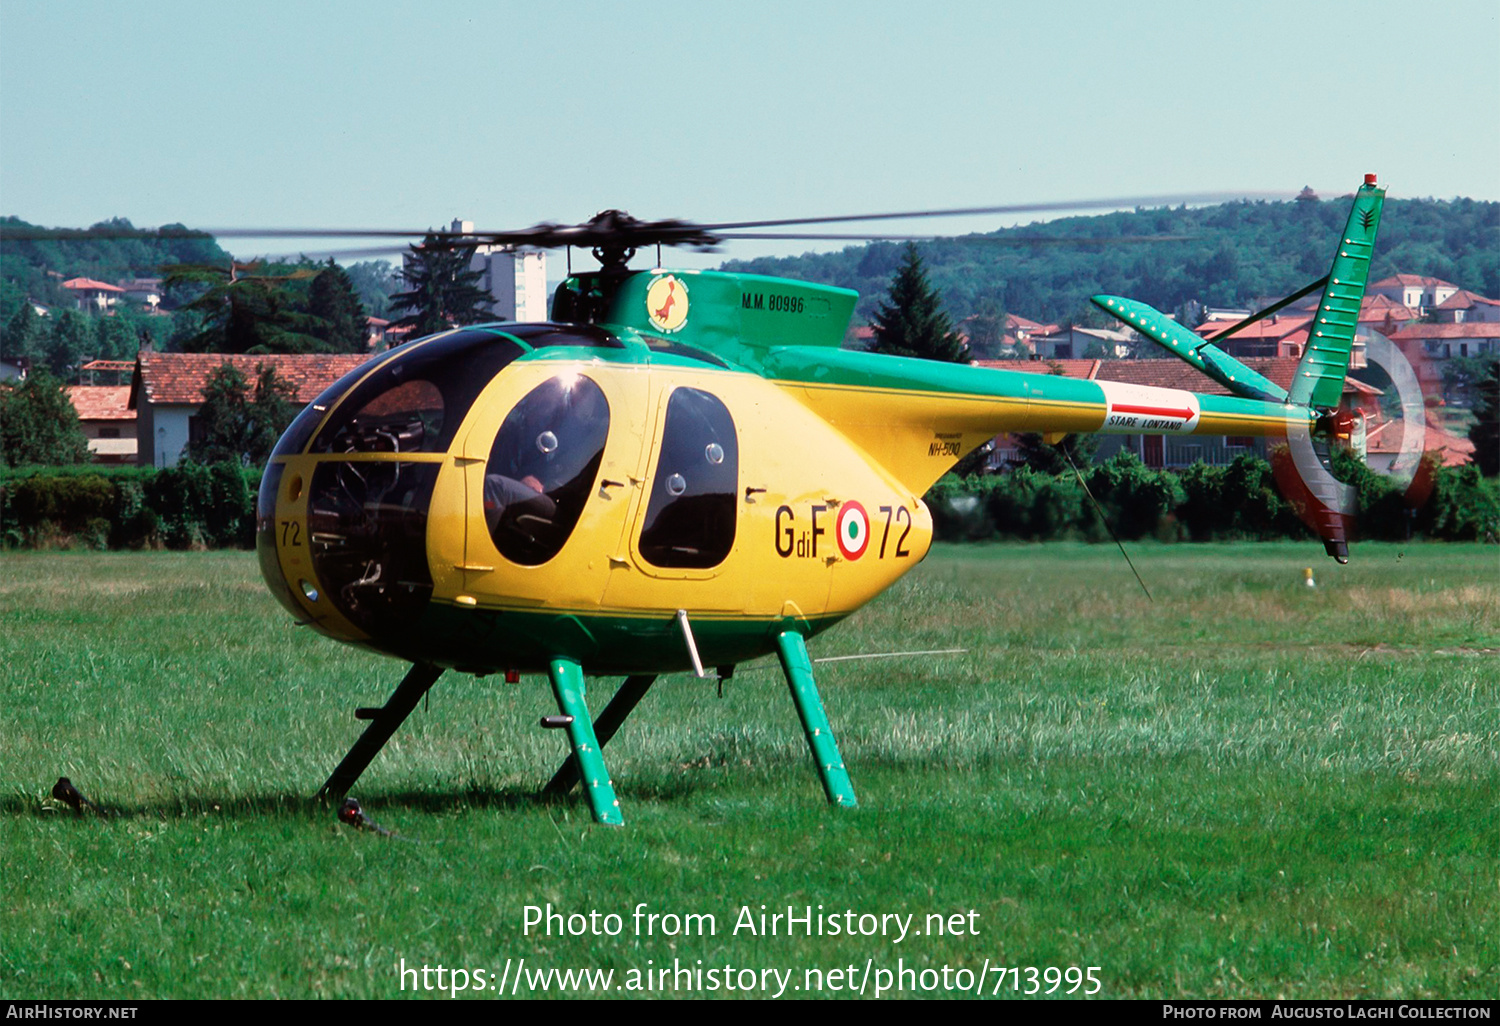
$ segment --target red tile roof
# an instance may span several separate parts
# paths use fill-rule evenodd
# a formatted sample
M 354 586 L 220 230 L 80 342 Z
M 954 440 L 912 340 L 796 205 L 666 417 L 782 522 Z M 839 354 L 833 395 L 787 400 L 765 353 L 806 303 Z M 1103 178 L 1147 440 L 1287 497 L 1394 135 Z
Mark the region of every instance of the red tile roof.
M 67 386 L 67 394 L 81 421 L 135 421 L 137 412 L 129 407 L 130 386 Z
M 1439 453 L 1445 466 L 1460 466 L 1469 462 L 1475 447 L 1469 439 L 1456 436 L 1447 431 L 1438 423 L 1433 411 L 1428 410 L 1426 430 L 1424 436 L 1424 453 Z M 1366 448 L 1368 452 L 1392 453 L 1400 451 L 1402 436 L 1399 420 L 1388 420 L 1372 425 L 1367 429 Z
M 123 292 L 124 290 L 114 285 L 83 277 L 63 281 L 63 287 L 73 290 L 99 290 L 113 292 Z
M 1451 323 L 1436 324 L 1420 323 L 1401 326 L 1393 330 L 1391 338 L 1400 340 L 1413 339 L 1429 340 L 1436 339 L 1500 339 L 1500 322 L 1479 322 L 1468 321 L 1461 323 Z
M 1483 305 L 1500 306 L 1500 301 L 1488 298 L 1468 290 L 1460 290 L 1455 293 L 1435 309 L 1442 310 L 1468 309 L 1476 305 Z
M 1064 377 L 1092 379 L 1097 369 L 1104 361 L 1091 359 L 1058 359 L 1052 360 L 1034 359 L 977 360 L 972 363 L 979 367 L 1039 374 L 1053 374 L 1056 368 L 1060 368 Z
M 295 387 L 297 403 L 309 403 L 340 377 L 368 360 L 368 356 L 359 354 L 271 355 L 246 355 L 167 353 L 143 351 L 138 360 L 131 390 L 131 408 L 139 408 L 140 403 L 197 405 L 203 401 L 202 390 L 213 371 L 226 362 L 233 364 L 253 386 L 262 365 L 274 366 L 278 377 Z
M 1285 315 L 1275 316 L 1248 325 L 1229 337 L 1228 342 L 1237 339 L 1244 341 L 1253 340 L 1267 341 L 1283 339 L 1304 328 L 1312 321 L 1312 314 L 1305 315 Z M 1220 333 L 1228 329 L 1232 324 L 1219 321 L 1209 321 L 1202 324 L 1194 330 L 1202 336 L 1206 337 Z
M 1207 394 L 1231 395 L 1229 390 L 1180 360 L 1170 358 L 1104 361 L 1097 378 L 1161 387 L 1175 388 Z M 1240 361 L 1249 367 L 1284 388 L 1290 387 L 1299 359 L 1292 357 L 1251 357 Z
M 1373 283 L 1368 287 L 1375 288 L 1398 286 L 1447 287 L 1458 288 L 1454 284 L 1435 277 L 1402 273 L 1392 276 Z
M 1382 322 L 1388 319 L 1395 322 L 1416 320 L 1419 315 L 1408 307 L 1382 294 L 1367 294 L 1362 301 L 1358 321 L 1362 323 Z
M 1031 335 L 1056 334 L 1059 330 L 1059 326 L 1055 324 L 1044 324 L 1010 313 L 1006 313 L 1006 329 L 1010 334 L 1019 330 Z

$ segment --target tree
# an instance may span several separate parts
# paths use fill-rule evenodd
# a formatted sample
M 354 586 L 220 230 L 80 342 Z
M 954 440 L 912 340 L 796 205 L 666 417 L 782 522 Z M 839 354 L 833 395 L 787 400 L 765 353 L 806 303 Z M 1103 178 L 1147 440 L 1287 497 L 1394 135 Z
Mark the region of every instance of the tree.
M 979 300 L 977 312 L 966 321 L 968 328 L 968 345 L 970 353 L 977 359 L 1002 359 L 1008 344 L 1005 339 L 1006 315 L 998 293 L 992 291 Z
M 111 317 L 100 318 L 96 327 L 96 342 L 95 355 L 97 359 L 114 360 L 134 360 L 140 347 L 140 338 L 134 325 L 126 315 L 118 314 Z
M 253 410 L 260 432 L 258 448 L 265 452 L 254 462 L 264 463 L 280 438 L 303 407 L 297 401 L 295 385 L 279 376 L 273 366 L 263 365 L 259 367 L 253 403 Z
M 309 294 L 308 310 L 314 321 L 310 331 L 336 352 L 363 352 L 367 348 L 368 330 L 365 310 L 348 275 L 330 257 L 327 266 L 312 279 Z
M 58 319 L 45 345 L 44 359 L 50 371 L 59 378 L 76 380 L 78 368 L 87 356 L 91 356 L 97 347 L 97 336 L 92 317 L 70 310 L 63 313 Z
M 1097 436 L 1074 433 L 1065 435 L 1055 444 L 1047 444 L 1040 433 L 1023 433 L 1016 436 L 1016 446 L 1020 463 L 1035 471 L 1051 475 L 1072 474 L 1075 466 L 1081 471 L 1091 464 L 1098 447 Z
M 36 312 L 32 303 L 27 299 L 5 324 L 3 335 L 0 335 L 0 352 L 12 357 L 25 357 L 36 363 L 42 362 L 44 355 L 48 333 L 46 326 Z
M 0 450 L 7 466 L 37 465 L 68 465 L 86 463 L 90 458 L 90 452 L 76 412 L 60 381 L 41 367 L 35 367 L 25 382 L 17 386 L 8 383 L 0 386 Z
M 1475 401 L 1472 411 L 1478 420 L 1469 429 L 1469 438 L 1475 447 L 1471 459 L 1483 475 L 1493 477 L 1500 473 L 1500 361 L 1492 361 L 1489 366 L 1488 372 L 1475 386 Z
M 397 285 L 397 276 L 390 262 L 383 260 L 356 262 L 344 270 L 369 315 L 384 318 L 390 306 L 390 297 Z
M 1471 357 L 1452 357 L 1441 361 L 1441 373 L 1443 385 L 1443 397 L 1446 402 L 1461 406 L 1472 406 L 1479 388 L 1496 363 L 1500 361 L 1500 356 L 1491 352 Z
M 875 339 L 874 351 L 890 355 L 913 357 L 958 363 L 966 358 L 966 348 L 941 307 L 940 298 L 928 281 L 922 261 L 915 244 L 908 243 L 901 266 L 897 270 L 889 288 L 888 300 L 882 303 L 872 320 Z
M 315 323 L 307 312 L 307 298 L 293 285 L 318 273 L 310 267 L 279 264 L 264 268 L 231 264 L 229 269 L 210 265 L 177 265 L 169 271 L 164 284 L 168 290 L 210 286 L 182 309 L 203 316 L 202 329 L 194 336 L 180 340 L 183 351 L 237 353 L 307 353 L 332 351 L 332 347 L 310 332 Z M 257 272 L 241 275 L 242 269 Z
M 0 322 L 7 324 L 19 311 L 23 305 L 32 305 L 26 286 L 8 276 L 10 268 L 5 267 L 6 276 L 0 278 Z
M 261 465 L 268 458 L 278 438 L 296 415 L 295 389 L 276 374 L 275 367 L 260 365 L 253 395 L 244 374 L 230 362 L 226 361 L 211 373 L 203 389 L 204 400 L 194 418 L 193 437 L 185 451 L 189 459 L 202 464 L 218 463 L 226 460 L 245 465 Z
M 483 274 L 469 269 L 477 247 L 444 245 L 435 235 L 427 235 L 421 245 L 413 245 L 400 276 L 410 288 L 391 297 L 392 310 L 413 311 L 393 323 L 392 328 L 410 327 L 414 335 L 419 336 L 446 330 L 452 327 L 493 319 L 490 295 L 477 285 Z

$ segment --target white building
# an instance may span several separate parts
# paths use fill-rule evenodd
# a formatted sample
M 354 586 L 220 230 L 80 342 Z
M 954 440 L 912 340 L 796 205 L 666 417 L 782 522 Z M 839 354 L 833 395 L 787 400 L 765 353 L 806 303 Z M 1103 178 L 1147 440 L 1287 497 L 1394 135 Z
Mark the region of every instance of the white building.
M 499 320 L 527 322 L 545 321 L 549 315 L 549 301 L 546 270 L 546 255 L 544 251 L 495 246 L 480 246 L 471 261 L 470 269 L 481 272 L 480 286 L 492 296 L 491 310 Z M 473 222 L 453 220 L 450 231 L 466 233 L 473 232 Z
M 1367 294 L 1383 295 L 1394 301 L 1422 314 L 1439 307 L 1455 293 L 1460 291 L 1459 286 L 1435 277 L 1410 274 L 1398 274 L 1370 284 L 1367 288 Z
M 79 310 L 98 312 L 115 305 L 124 292 L 120 287 L 104 282 L 84 277 L 77 277 L 63 282 L 62 286 L 74 294 L 76 305 Z
M 1500 301 L 1488 298 L 1467 290 L 1459 290 L 1438 306 L 1435 312 L 1437 323 L 1500 322 Z

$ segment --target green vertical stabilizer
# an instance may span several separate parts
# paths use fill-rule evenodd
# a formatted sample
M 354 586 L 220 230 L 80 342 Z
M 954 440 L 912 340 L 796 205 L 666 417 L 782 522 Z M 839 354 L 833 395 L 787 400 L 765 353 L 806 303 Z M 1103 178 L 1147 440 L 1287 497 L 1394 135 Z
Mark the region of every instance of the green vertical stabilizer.
M 1291 398 L 1295 403 L 1328 409 L 1337 407 L 1341 398 L 1384 199 L 1384 189 L 1375 184 L 1375 175 L 1368 175 L 1356 195 L 1317 310 L 1303 357 L 1292 382 Z
M 1146 303 L 1110 295 L 1091 296 L 1092 303 L 1241 397 L 1272 402 L 1293 402 L 1301 405 L 1331 409 L 1340 403 L 1385 192 L 1370 174 L 1358 191 L 1322 294 L 1303 355 L 1289 392 Z M 1316 288 L 1318 283 L 1250 317 L 1221 334 L 1224 338 Z

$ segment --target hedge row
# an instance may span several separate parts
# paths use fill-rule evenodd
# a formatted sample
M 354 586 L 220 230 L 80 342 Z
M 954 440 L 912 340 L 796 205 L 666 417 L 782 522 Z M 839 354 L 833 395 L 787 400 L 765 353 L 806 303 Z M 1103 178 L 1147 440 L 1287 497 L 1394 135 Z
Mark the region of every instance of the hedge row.
M 0 537 L 5 547 L 169 548 L 173 549 L 251 547 L 254 542 L 255 498 L 261 471 L 226 461 L 207 466 L 186 462 L 170 468 L 20 468 L 0 474 Z
M 1124 540 L 1151 536 L 1165 541 L 1299 538 L 1312 537 L 1293 506 L 1278 490 L 1270 462 L 1247 454 L 1220 468 L 1197 463 L 1178 473 L 1148 468 L 1134 454 L 1123 452 L 1083 472 L 1087 492 L 1074 474 L 1052 476 L 1022 467 L 1008 474 L 942 478 L 926 495 L 939 540 L 978 540 L 987 538 L 1108 540 L 1109 532 L 1093 502 L 1097 502 L 1108 525 Z M 1381 540 L 1404 540 L 1415 535 L 1444 540 L 1500 540 L 1500 480 L 1482 477 L 1476 467 L 1445 468 L 1434 461 L 1426 464 L 1410 489 L 1348 457 L 1335 457 L 1334 474 L 1354 487 L 1357 498 L 1356 537 Z

